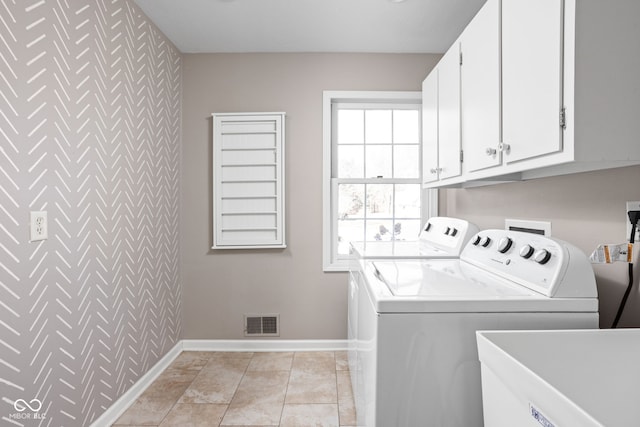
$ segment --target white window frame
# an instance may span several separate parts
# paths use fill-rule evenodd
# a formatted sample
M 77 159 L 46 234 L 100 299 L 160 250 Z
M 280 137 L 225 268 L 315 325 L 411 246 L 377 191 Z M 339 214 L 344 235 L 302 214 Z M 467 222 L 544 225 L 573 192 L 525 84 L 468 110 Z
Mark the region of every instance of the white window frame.
M 335 186 L 332 182 L 332 167 L 334 159 L 332 135 L 332 103 L 379 103 L 383 104 L 396 103 L 414 103 L 421 106 L 422 93 L 418 91 L 323 91 L 323 98 L 323 271 L 328 272 L 336 272 L 349 271 L 349 261 L 344 259 L 338 260 L 333 247 L 333 236 L 336 232 L 335 214 L 337 214 L 337 199 Z M 421 217 L 423 224 L 429 217 L 437 215 L 438 207 L 438 189 L 422 189 Z M 420 165 L 419 170 L 422 174 L 422 166 Z

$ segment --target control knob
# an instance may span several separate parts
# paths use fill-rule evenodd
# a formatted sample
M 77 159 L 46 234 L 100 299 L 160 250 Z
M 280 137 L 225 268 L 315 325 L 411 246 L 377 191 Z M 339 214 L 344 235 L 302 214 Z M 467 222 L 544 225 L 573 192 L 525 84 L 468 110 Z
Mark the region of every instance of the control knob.
M 444 233 L 445 235 L 449 235 L 450 231 L 451 231 L 451 227 L 447 227 Z
M 521 248 L 519 253 L 522 258 L 528 259 L 533 255 L 535 251 L 533 247 L 532 246 L 527 244 Z
M 541 250 L 536 251 L 534 255 L 534 259 L 537 263 L 542 264 L 542 265 L 547 263 L 550 259 L 551 258 L 551 254 L 548 250 L 544 249 L 539 249 Z
M 472 242 L 472 243 L 474 246 L 478 246 L 481 240 L 482 240 L 480 236 L 478 234 Z
M 511 248 L 513 243 L 512 239 L 508 237 L 504 237 L 499 241 L 497 250 L 501 253 L 505 253 Z
M 484 247 L 488 247 L 489 246 L 491 242 L 491 238 L 487 236 L 483 238 L 480 244 Z

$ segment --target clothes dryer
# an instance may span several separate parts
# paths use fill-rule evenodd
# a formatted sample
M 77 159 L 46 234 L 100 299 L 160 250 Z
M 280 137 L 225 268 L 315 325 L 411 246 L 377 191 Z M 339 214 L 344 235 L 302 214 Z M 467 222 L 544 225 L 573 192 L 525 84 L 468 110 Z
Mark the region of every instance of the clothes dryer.
M 458 258 L 462 250 L 471 237 L 475 235 L 479 230 L 476 225 L 460 218 L 444 217 L 432 217 L 425 224 L 421 231 L 417 241 L 402 241 L 398 240 L 384 241 L 372 241 L 350 242 L 350 254 L 352 260 L 389 258 L 393 259 L 406 258 Z
M 460 218 L 444 217 L 432 217 L 425 224 L 420 233 L 418 241 L 383 241 L 351 242 L 350 247 L 350 269 L 348 291 L 348 332 L 349 364 L 354 395 L 361 385 L 357 381 L 363 377 L 356 374 L 361 367 L 357 359 L 357 350 L 358 336 L 357 325 L 359 292 L 362 288 L 362 270 L 367 260 L 396 259 L 437 259 L 458 258 L 465 245 L 479 230 L 476 225 Z

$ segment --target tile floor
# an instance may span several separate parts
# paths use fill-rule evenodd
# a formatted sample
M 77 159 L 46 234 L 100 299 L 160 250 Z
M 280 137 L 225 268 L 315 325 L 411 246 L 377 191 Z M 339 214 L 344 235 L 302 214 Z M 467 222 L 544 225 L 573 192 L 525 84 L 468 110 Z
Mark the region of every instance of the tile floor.
M 245 426 L 318 427 L 356 426 L 354 404 L 346 352 L 283 352 L 261 353 L 231 352 L 183 352 L 176 359 L 149 387 L 115 423 L 114 427 L 129 426 Z

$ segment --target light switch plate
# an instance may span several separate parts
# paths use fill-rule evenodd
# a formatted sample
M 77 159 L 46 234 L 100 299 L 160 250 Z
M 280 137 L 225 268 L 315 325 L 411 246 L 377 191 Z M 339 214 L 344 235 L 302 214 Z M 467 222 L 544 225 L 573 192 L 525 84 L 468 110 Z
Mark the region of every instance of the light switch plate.
M 30 241 L 32 242 L 46 240 L 48 239 L 48 220 L 46 211 L 30 211 Z

